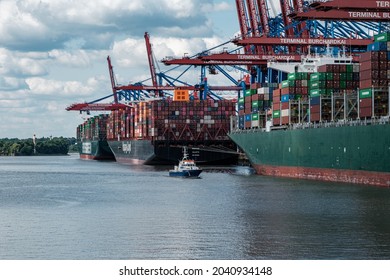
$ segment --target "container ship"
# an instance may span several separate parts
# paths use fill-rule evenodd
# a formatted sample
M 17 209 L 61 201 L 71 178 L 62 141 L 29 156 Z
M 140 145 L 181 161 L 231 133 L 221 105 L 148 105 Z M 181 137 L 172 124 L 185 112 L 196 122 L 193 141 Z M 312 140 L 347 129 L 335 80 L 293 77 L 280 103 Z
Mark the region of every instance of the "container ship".
M 239 99 L 239 113 L 237 126 L 228 136 L 245 152 L 249 160 L 259 175 L 264 175 L 363 184 L 390 187 L 390 124 L 389 117 L 390 97 L 390 33 L 376 35 L 374 43 L 368 46 L 368 51 L 361 54 L 359 63 L 355 64 L 346 57 L 342 58 L 307 58 L 300 64 L 293 66 L 293 70 L 277 89 L 258 87 L 254 84 L 245 92 L 245 96 Z M 272 109 L 258 112 L 259 103 L 267 99 L 272 99 Z
M 176 164 L 183 157 L 183 146 L 187 147 L 189 156 L 198 164 L 217 165 L 225 165 L 236 164 L 238 159 L 237 147 L 227 135 L 229 131 L 232 116 L 236 115 L 235 102 L 228 100 L 190 100 L 188 92 L 184 92 L 183 100 L 171 99 L 145 101 L 132 103 L 124 109 L 116 110 L 106 117 L 105 136 L 104 141 L 100 140 L 99 145 L 100 149 L 109 147 L 116 161 L 123 163 L 155 165 L 168 165 Z M 88 147 L 92 145 L 88 137 L 81 142 Z M 85 150 L 79 155 L 84 156 Z
M 92 117 L 87 120 L 82 124 L 77 127 L 77 138 L 78 148 L 80 155 L 80 159 L 103 160 L 115 160 L 114 155 L 108 145 L 107 138 L 107 125 L 108 115 L 100 115 Z

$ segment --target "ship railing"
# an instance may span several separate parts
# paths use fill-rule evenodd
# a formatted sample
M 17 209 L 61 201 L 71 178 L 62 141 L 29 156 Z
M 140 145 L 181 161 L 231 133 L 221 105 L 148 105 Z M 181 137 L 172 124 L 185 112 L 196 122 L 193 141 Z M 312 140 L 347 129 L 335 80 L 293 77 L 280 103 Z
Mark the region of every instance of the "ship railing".
M 376 117 L 368 119 L 352 120 L 353 119 L 347 120 L 342 119 L 334 121 L 327 121 L 316 123 L 300 123 L 292 124 L 288 126 L 287 125 L 281 126 L 275 126 L 270 129 L 275 130 L 284 130 L 288 129 L 292 130 L 299 129 L 325 128 L 335 127 L 352 126 L 356 126 L 379 125 L 383 125 L 390 124 L 390 116 L 383 116 L 379 117 Z M 242 129 L 236 128 L 231 131 L 233 133 L 244 133 L 262 132 L 266 132 L 266 128 L 254 128 Z
M 379 125 L 390 124 L 390 117 L 388 116 L 383 116 L 381 117 L 368 119 L 358 120 L 341 120 L 325 122 L 313 123 L 301 123 L 293 124 L 288 128 L 291 129 L 298 129 L 319 128 L 339 127 L 346 126 L 354 126 L 375 125 Z

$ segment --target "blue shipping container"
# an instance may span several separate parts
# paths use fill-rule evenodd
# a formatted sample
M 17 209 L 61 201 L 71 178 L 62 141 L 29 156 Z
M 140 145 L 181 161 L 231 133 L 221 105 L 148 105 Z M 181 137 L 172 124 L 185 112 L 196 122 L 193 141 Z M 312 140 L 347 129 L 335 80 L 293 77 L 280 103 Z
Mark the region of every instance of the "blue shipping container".
M 281 102 L 288 102 L 289 101 L 289 97 L 291 96 L 287 95 L 282 95 L 281 98 Z
M 251 114 L 247 114 L 246 116 L 245 114 L 245 121 L 251 121 Z
M 367 50 L 370 51 L 387 51 L 387 42 L 375 42 L 373 43 L 368 45 Z
M 319 105 L 320 103 L 320 99 L 321 97 L 319 96 L 317 97 L 311 97 L 310 100 L 310 104 L 313 105 Z

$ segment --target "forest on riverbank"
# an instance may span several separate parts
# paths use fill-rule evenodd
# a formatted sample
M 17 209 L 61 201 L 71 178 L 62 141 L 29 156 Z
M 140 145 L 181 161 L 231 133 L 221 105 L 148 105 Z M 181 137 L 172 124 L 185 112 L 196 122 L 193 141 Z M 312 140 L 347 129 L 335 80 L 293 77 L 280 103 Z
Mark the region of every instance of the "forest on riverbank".
M 42 155 L 67 155 L 68 153 L 73 147 L 76 142 L 76 138 L 52 137 L 45 137 L 41 138 L 35 138 L 35 144 L 33 138 L 25 139 L 19 139 L 15 138 L 9 139 L 8 138 L 0 139 L 0 156 L 19 156 Z

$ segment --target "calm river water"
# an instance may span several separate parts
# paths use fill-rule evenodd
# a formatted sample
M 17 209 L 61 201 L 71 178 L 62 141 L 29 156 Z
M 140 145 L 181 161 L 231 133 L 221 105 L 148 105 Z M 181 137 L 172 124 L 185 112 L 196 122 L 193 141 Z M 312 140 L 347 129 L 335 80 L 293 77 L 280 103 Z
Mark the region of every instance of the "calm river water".
M 237 167 L 229 171 L 213 170 L 202 173 L 202 179 L 181 179 L 168 177 L 168 167 L 129 166 L 111 162 L 82 161 L 75 155 L 59 157 L 0 157 L 0 259 L 159 259 L 390 259 L 390 189 L 353 185 L 282 179 L 249 175 L 247 168 Z

